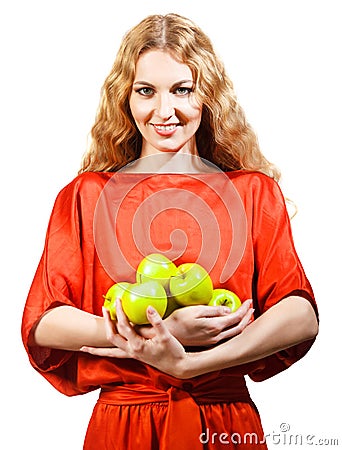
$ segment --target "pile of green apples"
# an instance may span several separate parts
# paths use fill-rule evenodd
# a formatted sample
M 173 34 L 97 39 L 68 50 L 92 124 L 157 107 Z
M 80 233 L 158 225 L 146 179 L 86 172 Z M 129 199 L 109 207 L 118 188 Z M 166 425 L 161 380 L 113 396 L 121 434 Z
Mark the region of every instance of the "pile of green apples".
M 149 324 L 146 314 L 146 309 L 150 305 L 156 309 L 160 316 L 164 318 L 171 314 L 177 308 L 194 305 L 225 305 L 233 312 L 239 308 L 241 304 L 239 297 L 233 292 L 226 289 L 214 289 L 212 281 L 207 271 L 200 265 L 196 263 L 183 263 L 177 267 L 170 259 L 161 254 L 154 253 L 145 257 L 140 263 L 136 272 L 136 283 L 119 282 L 111 286 L 104 297 L 104 307 L 109 310 L 112 320 L 116 320 L 115 303 L 117 297 L 121 299 L 123 309 L 128 318 L 132 323 L 140 325 Z

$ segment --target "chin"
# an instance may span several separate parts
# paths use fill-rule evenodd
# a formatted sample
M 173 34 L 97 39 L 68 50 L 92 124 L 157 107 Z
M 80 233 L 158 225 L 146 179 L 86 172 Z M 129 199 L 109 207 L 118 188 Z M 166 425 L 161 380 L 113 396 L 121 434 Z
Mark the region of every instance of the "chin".
M 147 154 L 159 154 L 159 153 L 163 154 L 167 154 L 176 153 L 183 149 L 184 148 L 183 146 L 175 147 L 166 147 L 154 146 L 153 148 L 149 149 Z

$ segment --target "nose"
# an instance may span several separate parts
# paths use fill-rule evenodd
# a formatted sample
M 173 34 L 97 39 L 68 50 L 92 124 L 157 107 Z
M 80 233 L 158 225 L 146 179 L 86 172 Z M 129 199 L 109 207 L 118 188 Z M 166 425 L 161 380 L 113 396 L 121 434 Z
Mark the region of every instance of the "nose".
M 168 93 L 161 93 L 158 97 L 156 108 L 156 112 L 158 115 L 162 120 L 166 120 L 173 116 L 175 113 L 175 108 L 173 103 L 172 94 Z

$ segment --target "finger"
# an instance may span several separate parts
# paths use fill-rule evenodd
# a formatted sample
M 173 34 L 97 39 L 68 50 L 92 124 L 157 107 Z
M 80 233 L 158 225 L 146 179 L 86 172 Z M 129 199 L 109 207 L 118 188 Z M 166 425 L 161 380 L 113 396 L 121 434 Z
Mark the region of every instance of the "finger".
M 148 319 L 155 331 L 156 335 L 156 336 L 163 337 L 169 337 L 172 335 L 171 334 L 163 321 L 161 317 L 158 313 L 152 306 L 148 306 L 146 313 Z
M 115 306 L 116 314 L 118 321 L 125 325 L 129 325 L 129 322 L 127 317 L 123 310 L 122 304 L 120 298 L 116 298 L 115 302 Z
M 224 305 L 212 306 L 204 305 L 200 305 L 193 308 L 197 308 L 196 315 L 198 318 L 203 317 L 216 317 L 225 316 L 234 313 L 232 313 L 230 308 Z M 241 305 L 236 311 L 239 311 L 239 315 L 242 317 L 248 310 L 252 306 L 253 300 L 249 299 L 244 301 Z
M 115 325 L 110 316 L 110 312 L 104 307 L 102 307 L 102 311 L 104 319 L 106 336 L 109 341 L 109 342 L 113 343 L 113 339 L 115 338 L 116 332 Z
M 241 305 L 238 309 L 239 310 L 243 310 L 247 311 L 248 309 L 252 308 L 253 304 L 253 300 L 252 299 L 248 299 L 244 301 L 243 301 Z
M 234 312 L 229 312 L 227 315 L 226 313 L 220 316 L 217 316 L 215 319 L 211 318 L 208 319 L 212 321 L 211 325 L 213 325 L 213 321 L 215 321 L 215 324 L 218 328 L 222 330 L 226 330 L 228 328 L 233 327 L 240 323 L 246 315 L 247 314 L 249 314 L 250 308 L 250 304 L 249 302 L 245 304 L 245 302 Z
M 254 309 L 252 307 L 243 318 L 236 326 L 232 327 L 227 330 L 223 331 L 218 335 L 218 339 L 220 340 L 230 338 L 235 336 L 241 333 L 247 326 L 249 324 L 254 313 Z
M 222 305 L 217 306 L 213 306 L 203 305 L 202 307 L 201 305 L 197 312 L 197 316 L 198 318 L 205 317 L 203 318 L 212 317 L 217 317 L 224 316 L 231 313 L 231 309 L 229 307 Z
M 97 356 L 107 357 L 124 358 L 130 358 L 130 356 L 127 352 L 122 349 L 118 348 L 100 348 L 94 347 L 84 346 L 79 350 L 82 352 L 91 354 Z
M 103 307 L 102 309 L 105 322 L 105 328 L 106 336 L 108 340 L 108 342 L 114 346 L 126 351 L 127 347 L 127 341 L 124 337 L 119 334 L 116 328 L 115 323 L 110 317 L 110 313 L 107 309 Z
M 126 315 L 123 310 L 121 301 L 118 297 L 115 302 L 116 313 L 117 317 L 117 323 L 116 325 L 119 332 L 121 336 L 125 337 L 127 339 L 134 337 L 132 336 L 137 336 L 137 334 L 134 329 L 131 325 Z
M 252 308 L 250 308 L 247 313 L 244 317 L 240 323 L 240 327 L 243 329 L 241 331 L 249 324 L 253 316 L 255 310 Z
M 129 322 L 127 317 L 123 310 L 122 305 L 120 299 L 116 299 L 116 303 L 117 323 L 117 328 L 119 332 L 121 337 L 125 338 L 126 340 L 125 344 L 117 345 L 131 355 L 131 357 L 137 358 L 142 351 L 146 339 L 138 334 L 131 323 Z
M 233 323 L 236 323 L 242 320 L 245 315 L 249 312 L 252 306 L 252 300 L 249 299 L 249 300 L 244 301 L 238 309 L 230 314 L 229 316 Z

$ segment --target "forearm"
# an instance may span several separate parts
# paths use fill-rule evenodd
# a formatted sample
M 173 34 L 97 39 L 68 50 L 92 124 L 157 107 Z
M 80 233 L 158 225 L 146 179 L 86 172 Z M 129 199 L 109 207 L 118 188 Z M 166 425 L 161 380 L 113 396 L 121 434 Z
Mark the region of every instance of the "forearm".
M 99 347 L 111 346 L 106 337 L 105 326 L 103 317 L 99 317 L 70 306 L 60 306 L 46 312 L 41 318 L 31 332 L 29 345 L 33 346 L 35 345 L 52 348 L 77 351 L 84 345 Z
M 247 363 L 261 359 L 282 350 L 315 337 L 318 331 L 318 326 L 316 317 L 312 307 L 306 299 L 298 297 L 290 297 L 283 300 L 271 308 L 253 322 L 241 333 L 228 341 L 217 346 L 209 350 L 194 354 L 189 354 L 186 363 L 186 367 L 182 367 L 180 376 L 183 378 L 188 378 L 212 371 L 223 369 Z

